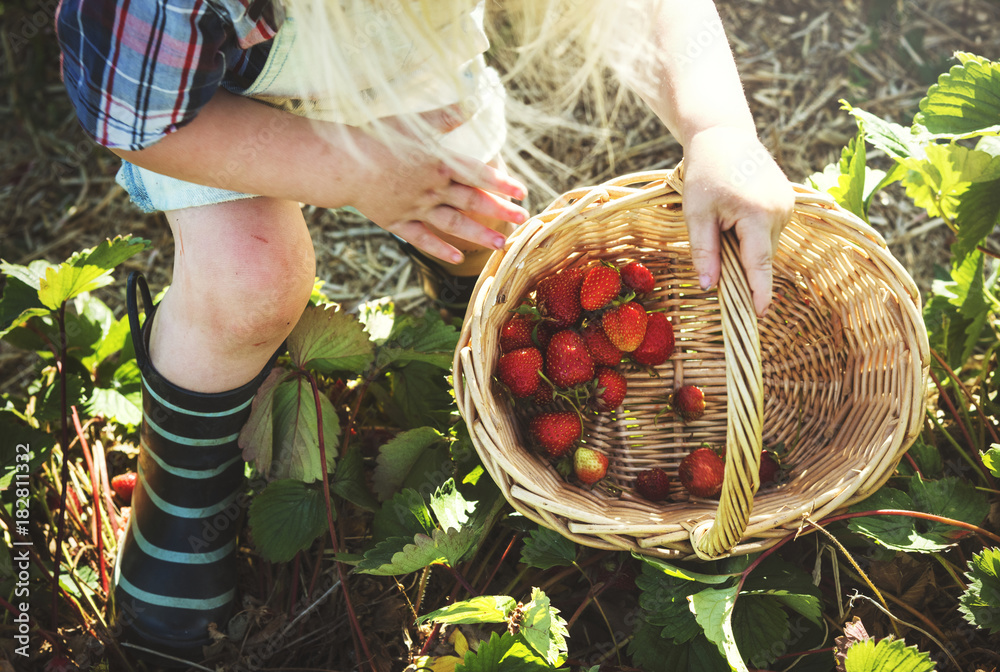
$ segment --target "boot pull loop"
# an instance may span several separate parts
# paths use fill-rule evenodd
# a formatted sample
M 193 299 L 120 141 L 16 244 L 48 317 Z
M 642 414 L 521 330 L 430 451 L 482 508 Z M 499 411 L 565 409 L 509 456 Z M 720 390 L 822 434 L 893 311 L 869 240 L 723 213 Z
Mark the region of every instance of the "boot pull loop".
M 142 295 L 143 305 L 147 312 L 147 322 L 152 316 L 151 310 L 153 306 L 150 291 L 143 275 L 137 271 L 132 271 L 128 276 L 126 286 L 126 305 L 132 339 L 137 362 L 141 371 L 146 372 L 151 362 L 142 329 L 139 322 L 139 311 L 137 302 L 136 289 L 137 284 Z

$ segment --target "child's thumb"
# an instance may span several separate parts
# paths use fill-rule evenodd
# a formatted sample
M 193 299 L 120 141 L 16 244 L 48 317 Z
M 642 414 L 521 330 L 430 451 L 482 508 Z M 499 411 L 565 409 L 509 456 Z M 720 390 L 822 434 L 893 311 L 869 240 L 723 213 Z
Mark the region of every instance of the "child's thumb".
M 422 113 L 420 116 L 422 120 L 436 130 L 442 133 L 447 133 L 457 128 L 463 124 L 468 120 L 460 102 L 441 108 Z

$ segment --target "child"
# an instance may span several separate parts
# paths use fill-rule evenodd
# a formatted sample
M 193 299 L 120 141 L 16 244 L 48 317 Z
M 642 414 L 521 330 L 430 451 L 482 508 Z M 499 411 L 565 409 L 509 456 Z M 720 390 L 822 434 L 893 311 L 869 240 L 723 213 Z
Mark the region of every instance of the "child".
M 199 657 L 211 622 L 223 627 L 235 603 L 235 525 L 220 526 L 241 490 L 243 467 L 236 439 L 259 383 L 308 301 L 315 274 L 314 254 L 299 202 L 333 208 L 351 205 L 437 263 L 436 272 L 458 284 L 476 276 L 490 250 L 503 248 L 506 233 L 526 219 L 523 185 L 508 175 L 498 154 L 504 141 L 504 94 L 495 71 L 486 66 L 483 4 L 472 0 L 63 0 L 57 17 L 64 81 L 86 132 L 125 160 L 118 179 L 144 211 L 164 211 L 176 243 L 172 285 L 155 310 L 146 299 L 147 320 L 139 330 L 134 284 L 130 285 L 130 312 L 144 392 L 138 486 L 134 494 L 132 520 L 116 565 L 116 599 L 127 641 L 187 660 Z M 552 37 L 571 24 L 595 55 L 601 48 L 685 148 L 684 205 L 696 268 L 706 289 L 719 280 L 719 230 L 736 227 L 758 314 L 767 309 L 771 290 L 770 258 L 793 203 L 792 189 L 759 140 L 712 0 L 577 0 L 564 8 L 555 1 L 533 3 L 541 23 L 524 53 L 548 55 Z

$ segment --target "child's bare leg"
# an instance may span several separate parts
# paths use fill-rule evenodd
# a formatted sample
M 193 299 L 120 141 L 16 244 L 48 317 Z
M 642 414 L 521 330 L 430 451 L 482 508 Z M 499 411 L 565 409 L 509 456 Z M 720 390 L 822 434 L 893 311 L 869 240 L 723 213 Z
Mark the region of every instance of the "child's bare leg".
M 311 239 L 298 204 L 272 198 L 257 198 L 166 212 L 175 242 L 173 281 L 157 310 L 150 337 L 150 351 L 154 366 L 168 380 L 178 386 L 196 392 L 212 393 L 233 389 L 254 378 L 291 331 L 308 301 L 315 276 L 315 257 Z

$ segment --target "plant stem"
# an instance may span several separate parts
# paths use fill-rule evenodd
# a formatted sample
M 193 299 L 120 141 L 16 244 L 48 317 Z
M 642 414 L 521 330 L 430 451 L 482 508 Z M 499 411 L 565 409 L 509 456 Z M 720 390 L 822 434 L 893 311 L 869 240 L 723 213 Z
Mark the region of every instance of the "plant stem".
M 915 511 L 891 509 L 880 509 L 861 512 L 846 513 L 834 516 L 821 520 L 818 524 L 827 524 L 838 521 L 859 517 L 875 515 L 890 515 L 914 517 L 965 529 L 989 538 L 995 542 L 1000 544 L 1000 536 L 978 526 L 962 521 L 933 514 Z
M 52 582 L 51 631 L 58 631 L 58 614 L 59 576 L 61 567 L 62 543 L 65 525 L 67 491 L 69 487 L 69 462 L 68 449 L 69 443 L 67 393 L 68 388 L 67 357 L 68 344 L 65 323 L 66 302 L 62 302 L 57 312 L 61 344 L 58 359 L 58 369 L 60 381 L 60 400 L 61 444 L 64 448 L 61 476 L 62 483 L 61 504 L 56 531 L 55 556 L 53 563 Z
M 517 541 L 520 537 L 520 532 L 514 534 L 511 540 L 501 556 L 500 560 L 495 565 L 492 571 L 483 586 L 483 591 L 484 593 L 492 582 L 507 556 Z
M 320 455 L 322 482 L 328 525 L 334 555 L 339 553 L 339 545 L 334 520 L 327 467 L 327 461 L 323 427 L 322 410 L 317 382 L 314 375 L 310 372 L 304 372 L 310 383 L 313 394 L 317 419 L 318 444 Z M 368 648 L 366 640 L 357 619 L 349 593 L 346 577 L 341 562 L 335 562 L 354 638 L 359 668 L 366 663 L 375 672 L 375 668 L 372 663 L 373 657 Z M 350 424 L 344 434 L 349 435 Z
M 990 486 L 991 484 L 982 471 L 981 465 L 969 455 L 944 427 L 941 423 L 928 408 L 926 415 L 952 446 L 973 469 L 986 486 Z
M 940 354 L 931 348 L 930 353 L 953 381 L 957 384 L 967 399 L 974 407 L 984 427 L 990 432 L 994 443 L 1000 443 L 1000 437 L 993 425 L 986 417 L 983 412 L 981 407 L 974 397 L 957 375 L 940 355 Z
M 102 589 L 106 596 L 109 592 L 107 570 L 105 561 L 102 528 L 102 518 L 97 474 L 89 447 L 81 427 L 76 407 L 74 404 L 72 410 L 73 423 L 86 461 L 91 478 L 92 494 L 95 522 L 95 544 L 97 548 L 99 571 Z

